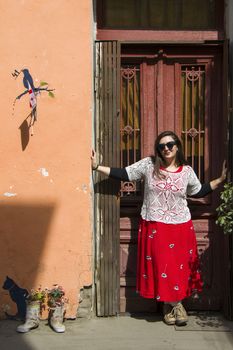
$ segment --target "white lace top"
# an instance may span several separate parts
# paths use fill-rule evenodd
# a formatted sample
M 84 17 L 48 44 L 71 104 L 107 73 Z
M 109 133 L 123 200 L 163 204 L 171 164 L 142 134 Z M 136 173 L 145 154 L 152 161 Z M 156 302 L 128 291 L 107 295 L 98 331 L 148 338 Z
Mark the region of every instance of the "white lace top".
M 175 224 L 187 222 L 192 218 L 187 203 L 186 196 L 198 193 L 201 188 L 201 184 L 191 166 L 185 165 L 179 168 L 177 172 L 170 172 L 162 168 L 160 172 L 166 176 L 162 179 L 157 178 L 153 175 L 154 165 L 150 157 L 147 157 L 127 167 L 126 170 L 130 181 L 144 180 L 144 198 L 141 213 L 142 218 L 148 221 L 155 221 Z

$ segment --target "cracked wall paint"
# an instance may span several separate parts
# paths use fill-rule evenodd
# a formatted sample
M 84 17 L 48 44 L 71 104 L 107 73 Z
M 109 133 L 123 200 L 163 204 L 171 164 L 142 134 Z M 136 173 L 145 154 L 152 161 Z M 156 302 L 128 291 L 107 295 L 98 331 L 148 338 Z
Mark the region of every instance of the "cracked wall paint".
M 82 186 L 82 191 L 85 193 L 87 193 L 87 186 L 88 185 L 84 184 Z
M 7 314 L 10 310 L 11 312 L 11 307 L 8 303 L 4 303 L 1 305 L 1 309 L 4 313 L 7 312 Z
M 47 177 L 49 176 L 49 172 L 45 169 L 47 168 L 40 168 L 38 171 L 40 172 L 42 176 Z
M 17 196 L 17 193 L 7 192 L 6 191 L 3 195 L 6 197 L 12 197 Z
M 82 184 L 80 189 L 79 185 L 77 188 L 76 186 L 76 191 L 85 193 L 86 195 L 88 191 L 88 186 L 86 184 Z

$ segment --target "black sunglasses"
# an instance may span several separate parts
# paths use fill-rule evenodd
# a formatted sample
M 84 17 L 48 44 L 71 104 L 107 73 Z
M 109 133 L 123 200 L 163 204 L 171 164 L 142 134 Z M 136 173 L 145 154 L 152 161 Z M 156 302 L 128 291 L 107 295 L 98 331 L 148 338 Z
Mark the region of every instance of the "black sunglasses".
M 162 143 L 158 145 L 158 149 L 161 151 L 164 151 L 166 146 L 170 151 L 171 151 L 174 146 L 175 144 L 176 146 L 176 141 L 169 141 L 171 142 L 163 143 Z

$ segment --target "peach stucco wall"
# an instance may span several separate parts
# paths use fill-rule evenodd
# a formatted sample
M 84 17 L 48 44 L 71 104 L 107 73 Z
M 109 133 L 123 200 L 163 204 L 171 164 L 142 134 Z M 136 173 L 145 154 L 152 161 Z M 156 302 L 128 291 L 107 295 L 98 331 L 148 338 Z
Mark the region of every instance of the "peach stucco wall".
M 39 286 L 50 287 L 57 282 L 65 288 L 69 301 L 68 316 L 73 318 L 76 314 L 79 290 L 82 286 L 92 284 L 92 244 L 90 155 L 92 131 L 92 0 L 86 0 L 0 0 L 0 110 L 1 116 L 0 139 L 0 175 L 0 282 L 2 287 L 6 274 L 14 279 L 20 286 L 28 289 Z M 45 91 L 38 98 L 38 119 L 34 127 L 34 135 L 28 139 L 24 121 L 30 112 L 29 99 L 27 93 L 13 105 L 14 99 L 24 91 L 22 72 L 15 80 L 11 73 L 15 70 L 28 69 L 37 87 L 42 80 L 48 82 L 50 88 L 55 89 L 55 98 L 51 98 Z M 15 304 L 11 302 L 8 293 L 0 287 L 0 298 L 1 316 L 4 309 L 11 308 L 9 312 L 13 313 Z

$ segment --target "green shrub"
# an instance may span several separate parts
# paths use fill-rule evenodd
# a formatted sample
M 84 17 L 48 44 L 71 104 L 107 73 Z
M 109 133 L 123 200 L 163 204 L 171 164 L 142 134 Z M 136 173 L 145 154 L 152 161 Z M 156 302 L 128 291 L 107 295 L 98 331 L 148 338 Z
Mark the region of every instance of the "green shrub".
M 218 217 L 216 221 L 217 224 L 222 227 L 225 234 L 229 234 L 233 233 L 233 184 L 231 183 L 226 183 L 224 186 L 224 190 L 222 191 L 220 196 L 221 200 L 221 203 L 217 209 Z

